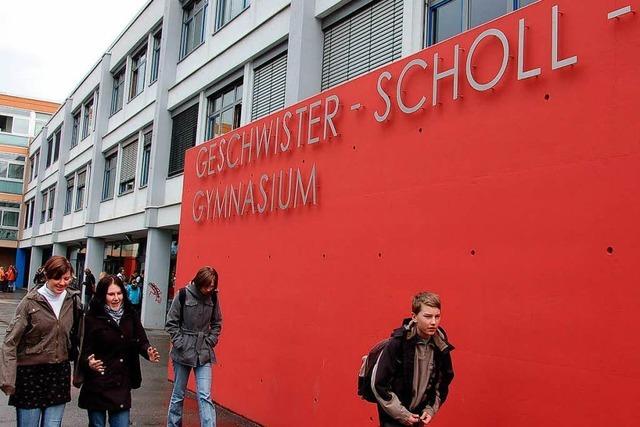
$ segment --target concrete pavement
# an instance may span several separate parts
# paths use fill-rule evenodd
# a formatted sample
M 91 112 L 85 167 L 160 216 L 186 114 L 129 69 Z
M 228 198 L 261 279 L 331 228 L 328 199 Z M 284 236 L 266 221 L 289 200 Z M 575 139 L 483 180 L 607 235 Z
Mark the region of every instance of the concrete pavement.
M 131 414 L 131 426 L 155 426 L 166 425 L 166 415 L 172 384 L 166 379 L 169 344 L 168 335 L 163 331 L 147 331 L 150 341 L 160 351 L 162 361 L 158 364 L 153 364 L 141 358 L 141 365 L 143 376 L 142 388 L 133 391 L 133 398 Z M 14 314 L 17 305 L 26 292 L 19 290 L 15 293 L 0 293 L 0 337 L 4 337 L 5 331 Z M 78 408 L 77 401 L 79 390 L 72 386 L 72 401 L 66 405 L 63 426 L 75 427 L 88 425 L 86 411 Z M 218 427 L 252 427 L 256 425 L 222 408 L 217 406 Z M 7 405 L 8 397 L 0 392 L 0 426 L 11 426 L 16 424 L 15 408 Z M 185 401 L 183 425 L 186 427 L 199 426 L 197 403 L 191 395 Z M 215 386 L 215 371 L 214 373 L 214 388 Z

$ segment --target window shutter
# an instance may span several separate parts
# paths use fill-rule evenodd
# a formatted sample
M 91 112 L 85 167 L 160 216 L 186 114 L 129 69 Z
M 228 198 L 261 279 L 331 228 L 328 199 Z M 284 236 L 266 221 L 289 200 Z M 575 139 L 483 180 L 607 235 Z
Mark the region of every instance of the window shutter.
M 195 145 L 198 114 L 198 103 L 183 112 L 175 116 L 173 120 L 169 166 L 169 176 L 177 174 L 184 170 L 184 163 L 185 151 Z
M 151 144 L 152 138 L 152 131 L 148 131 L 148 132 L 144 134 L 143 139 L 143 146 L 146 146 Z
M 120 183 L 123 183 L 131 181 L 135 179 L 136 169 L 137 152 L 138 142 L 136 141 L 122 148 L 122 153 L 121 166 Z
M 287 57 L 286 52 L 256 69 L 254 73 L 254 83 L 252 107 L 252 120 L 254 120 L 284 107 L 285 99 Z
M 336 85 L 401 57 L 402 47 L 402 24 L 403 0 L 378 0 L 325 30 L 324 35 L 322 74 L 322 90 Z
M 77 178 L 77 187 L 84 187 L 85 185 L 86 170 L 82 170 L 84 171 L 78 173 Z

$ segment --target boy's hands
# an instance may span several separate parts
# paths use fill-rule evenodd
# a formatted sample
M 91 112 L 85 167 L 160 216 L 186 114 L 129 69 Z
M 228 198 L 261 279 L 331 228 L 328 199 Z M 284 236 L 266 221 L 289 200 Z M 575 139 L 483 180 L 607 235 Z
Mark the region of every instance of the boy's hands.
M 426 412 L 424 412 L 420 418 L 420 423 L 421 421 L 422 425 L 426 425 L 430 423 L 433 417 Z
M 416 414 L 411 413 L 403 420 L 403 424 L 407 425 L 408 426 L 413 426 L 421 420 L 419 416 Z

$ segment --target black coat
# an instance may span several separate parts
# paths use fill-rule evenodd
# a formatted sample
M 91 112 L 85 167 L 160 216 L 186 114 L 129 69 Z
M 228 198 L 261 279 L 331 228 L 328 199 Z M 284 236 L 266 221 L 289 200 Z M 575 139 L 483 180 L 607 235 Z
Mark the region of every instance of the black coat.
M 402 327 L 394 330 L 379 360 L 375 383 L 378 394 L 385 400 L 390 400 L 389 392 L 395 392 L 403 406 L 409 408 L 412 398 L 416 345 L 419 338 L 417 334 L 408 339 L 406 326 L 411 320 L 406 318 Z M 434 347 L 434 366 L 430 373 L 425 398 L 422 403 L 414 412 L 420 415 L 427 405 L 432 406 L 436 397 L 436 386 L 440 397 L 440 404 L 443 405 L 448 395 L 449 386 L 454 376 L 450 352 L 455 348 L 448 341 L 444 329 L 439 328 L 437 333 L 441 334 L 439 341 L 442 345 Z M 383 411 L 378 411 L 384 419 L 392 419 Z
M 93 304 L 85 317 L 83 348 L 79 362 L 84 374 L 84 382 L 81 389 L 78 403 L 81 408 L 95 410 L 114 410 L 129 409 L 131 405 L 131 389 L 139 388 L 142 380 L 140 367 L 139 354 L 148 359 L 147 351 L 149 344 L 145 331 L 133 309 L 125 306 L 125 311 L 119 325 L 97 304 Z M 96 359 L 102 361 L 105 369 L 103 374 L 90 369 L 88 365 L 88 358 L 92 353 Z

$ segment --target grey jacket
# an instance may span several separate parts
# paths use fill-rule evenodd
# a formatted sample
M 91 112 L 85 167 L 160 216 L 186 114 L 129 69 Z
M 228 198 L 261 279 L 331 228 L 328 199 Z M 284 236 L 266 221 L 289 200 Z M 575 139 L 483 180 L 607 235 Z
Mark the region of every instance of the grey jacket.
M 70 334 L 73 324 L 73 307 L 74 301 L 78 304 L 77 311 L 82 312 L 79 304 L 78 291 L 68 288 L 58 319 L 56 317 L 51 307 L 44 297 L 36 289 L 30 290 L 17 306 L 15 315 L 7 328 L 6 333 L 0 354 L 0 386 L 9 386 L 12 390 L 15 385 L 17 366 L 53 363 L 59 363 L 69 360 L 68 350 L 71 344 Z
M 183 308 L 184 319 L 180 323 L 180 300 L 177 292 L 168 313 L 165 327 L 171 338 L 172 346 L 170 356 L 175 362 L 193 367 L 203 365 L 210 362 L 215 363 L 216 359 L 214 349 L 218 341 L 222 326 L 222 319 L 219 300 L 217 297 L 215 307 L 210 297 L 204 297 L 198 290 L 194 284 L 190 283 L 186 288 L 185 304 Z

